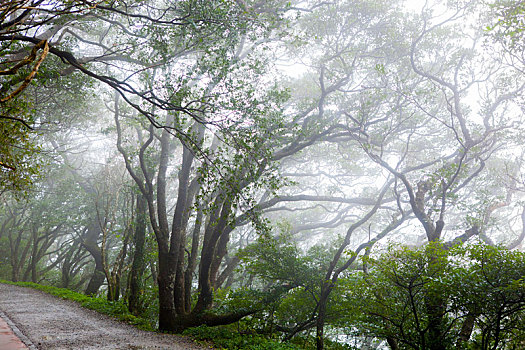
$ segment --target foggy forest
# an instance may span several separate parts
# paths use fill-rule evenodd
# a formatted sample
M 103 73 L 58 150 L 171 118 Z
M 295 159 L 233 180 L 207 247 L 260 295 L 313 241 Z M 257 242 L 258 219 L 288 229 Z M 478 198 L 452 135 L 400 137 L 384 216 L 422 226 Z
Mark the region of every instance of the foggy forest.
M 0 0 L 0 283 L 29 287 L 75 300 L 90 308 L 152 332 L 179 334 L 216 349 L 432 349 L 525 349 L 525 1 L 512 0 Z

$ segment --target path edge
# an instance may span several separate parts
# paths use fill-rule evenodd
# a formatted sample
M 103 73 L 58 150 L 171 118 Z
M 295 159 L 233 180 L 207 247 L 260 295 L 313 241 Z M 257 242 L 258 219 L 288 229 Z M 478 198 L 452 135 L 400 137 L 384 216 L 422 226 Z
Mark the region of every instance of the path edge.
M 4 320 L 9 326 L 13 331 L 14 334 L 31 350 L 38 350 L 38 349 L 26 335 L 24 335 L 11 319 L 3 312 L 0 309 L 0 318 L 4 319 Z

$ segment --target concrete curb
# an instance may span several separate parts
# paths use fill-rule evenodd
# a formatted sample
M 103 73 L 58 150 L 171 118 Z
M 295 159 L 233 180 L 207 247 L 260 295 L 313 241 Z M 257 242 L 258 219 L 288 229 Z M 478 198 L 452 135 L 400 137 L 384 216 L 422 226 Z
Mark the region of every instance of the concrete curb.
M 38 350 L 38 349 L 27 336 L 24 335 L 14 323 L 4 312 L 0 311 L 0 318 L 4 319 L 4 320 L 9 326 L 13 331 L 14 334 L 31 350 Z

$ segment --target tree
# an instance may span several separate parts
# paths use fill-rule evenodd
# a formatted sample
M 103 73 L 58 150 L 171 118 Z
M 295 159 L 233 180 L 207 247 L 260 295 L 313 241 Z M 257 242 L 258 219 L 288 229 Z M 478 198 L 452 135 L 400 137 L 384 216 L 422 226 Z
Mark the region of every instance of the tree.
M 141 298 L 144 290 L 143 276 L 145 271 L 146 263 L 145 245 L 147 224 L 147 204 L 143 194 L 138 194 L 136 197 L 134 230 L 133 235 L 133 246 L 134 248 L 132 264 L 130 272 L 129 283 L 128 308 L 131 313 L 135 315 L 140 315 L 144 308 Z
M 408 294 L 420 297 L 415 313 L 398 316 L 416 332 L 407 332 L 412 343 L 439 350 L 480 334 L 479 344 L 498 347 L 507 328 L 515 330 L 520 314 L 513 320 L 480 313 L 457 302 L 451 289 L 434 281 L 435 276 L 447 277 L 452 266 L 444 257 L 454 254 L 453 245 L 479 238 L 491 245 L 519 246 L 525 237 L 525 212 L 523 205 L 521 99 L 525 85 L 514 50 L 488 52 L 482 44 L 487 23 L 483 6 L 474 1 L 450 1 L 435 8 L 423 3 L 418 14 L 406 11 L 400 2 L 339 0 L 330 2 L 180 1 L 175 5 L 153 0 L 129 3 L 60 1 L 43 2 L 19 0 L 0 7 L 4 14 L 1 31 L 3 118 L 26 133 L 32 128 L 40 133 L 41 148 L 54 144 L 53 163 L 66 163 L 72 193 L 78 191 L 78 201 L 64 198 L 57 206 L 79 205 L 57 235 L 51 234 L 56 222 L 48 216 L 33 236 L 28 218 L 39 215 L 28 208 L 17 218 L 4 208 L 0 220 L 6 226 L 0 245 L 5 252 L 10 237 L 17 249 L 11 264 L 17 278 L 50 276 L 60 268 L 62 285 L 80 286 L 86 281 L 90 295 L 106 287 L 111 301 L 128 294 L 129 310 L 140 314 L 140 290 L 158 288 L 160 329 L 177 332 L 198 324 L 216 325 L 243 319 L 260 321 L 260 330 L 283 335 L 286 339 L 310 333 L 315 327 L 317 348 L 323 350 L 326 332 L 340 333 L 345 326 L 343 300 L 356 269 L 368 269 L 358 257 L 382 249 L 384 239 L 429 246 L 418 265 L 404 268 L 409 279 L 415 275 L 425 288 L 410 286 Z M 76 148 L 79 130 L 69 130 L 72 106 L 81 115 L 88 109 L 96 122 L 84 126 L 97 139 L 91 150 L 78 157 L 65 151 Z M 109 145 L 115 144 L 134 185 L 129 185 Z M 283 57 L 301 70 L 293 73 L 278 66 Z M 384 337 L 392 347 L 408 346 L 390 333 Z M 58 135 L 44 133 L 50 122 L 63 126 Z M 47 197 L 41 195 L 31 205 L 43 209 Z M 145 262 L 151 265 L 151 281 L 145 272 Z M 93 86 L 101 96 L 90 99 Z M 396 297 L 406 298 L 406 289 Z
M 520 324 L 524 309 L 524 297 L 520 287 L 524 255 L 520 252 L 512 252 L 502 247 L 494 247 L 479 243 L 468 246 L 456 246 L 447 250 L 443 249 L 442 243 L 432 243 L 420 248 L 392 247 L 377 258 L 365 258 L 367 269 L 350 277 L 347 281 L 349 304 L 354 305 L 359 331 L 369 335 L 388 339 L 392 349 L 416 349 L 429 348 L 433 338 L 431 324 L 432 320 L 425 301 L 430 293 L 448 301 L 443 313 L 442 333 L 440 339 L 445 349 L 468 348 L 473 345 L 482 349 L 500 349 L 510 340 L 519 341 L 514 330 L 522 328 Z
M 23 194 L 38 177 L 39 169 L 42 165 L 42 160 L 37 157 L 41 150 L 36 141 L 37 134 L 33 128 L 29 125 L 30 121 L 26 121 L 21 118 L 11 117 L 5 112 L 23 108 L 12 104 L 10 106 L 4 105 L 0 105 L 0 195 L 8 191 Z
M 36 119 L 30 99 L 25 97 L 32 84 L 45 84 L 49 76 L 70 75 L 79 72 L 93 81 L 107 86 L 117 91 L 127 103 L 145 117 L 157 128 L 165 126 L 150 111 L 150 107 L 175 112 L 181 112 L 201 123 L 210 123 L 197 114 L 205 111 L 195 107 L 198 101 L 187 100 L 185 105 L 180 105 L 179 99 L 165 96 L 166 89 L 177 90 L 177 79 L 184 81 L 186 72 L 191 75 L 191 68 L 178 76 L 163 80 L 146 90 L 139 90 L 132 81 L 149 76 L 154 69 L 194 53 L 199 47 L 202 53 L 224 48 L 216 46 L 221 42 L 228 45 L 220 33 L 233 38 L 248 23 L 271 25 L 256 18 L 272 11 L 272 4 L 250 4 L 243 2 L 202 2 L 193 0 L 178 2 L 176 7 L 153 1 L 147 2 L 136 2 L 131 5 L 102 1 L 70 1 L 12 0 L 2 4 L 0 8 L 0 54 L 2 61 L 0 68 L 2 87 L 0 91 L 0 101 L 2 128 L 2 158 L 0 164 L 4 186 L 8 188 L 22 188 L 31 181 L 38 169 L 38 161 L 34 166 L 31 156 L 38 149 L 32 140 L 31 125 Z M 172 125 L 170 130 L 191 142 L 190 137 Z M 176 43 L 174 50 L 169 50 L 166 42 Z M 118 69 L 112 68 L 114 64 L 121 65 Z M 127 26 L 131 22 L 135 23 L 133 27 Z
M 61 254 L 62 250 L 70 241 L 71 228 L 75 225 L 80 216 L 73 214 L 79 211 L 77 207 L 81 204 L 81 200 L 76 192 L 76 188 L 63 179 L 57 179 L 64 175 L 60 168 L 48 169 L 52 175 L 37 182 L 33 191 L 39 191 L 32 199 L 18 200 L 12 195 L 5 195 L 2 202 L 3 212 L 1 218 L 2 231 L 0 238 L 6 239 L 9 244 L 9 250 L 3 254 L 10 259 L 11 271 L 11 279 L 15 281 L 31 281 L 36 283 L 55 278 L 52 273 L 63 261 L 65 255 Z
M 492 10 L 491 13 L 496 22 L 488 28 L 497 41 L 501 43 L 506 47 L 514 51 L 518 54 L 518 52 L 523 51 L 523 34 L 524 28 L 523 15 L 525 12 L 525 4 L 520 1 L 498 0 L 488 4 Z
M 140 79 L 151 74 L 154 69 L 189 55 L 200 49 L 204 51 L 222 49 L 218 45 L 238 35 L 237 30 L 243 31 L 249 26 L 255 24 L 261 27 L 272 25 L 273 2 L 257 3 L 229 1 L 225 2 L 217 1 L 202 2 L 193 0 L 179 2 L 176 6 L 154 2 L 137 2 L 132 5 L 100 1 L 53 1 L 46 3 L 40 0 L 11 0 L 1 7 L 0 43 L 2 48 L 3 65 L 7 67 L 3 72 L 3 76 L 14 76 L 4 85 L 2 100 L 9 101 L 25 90 L 50 55 L 58 58 L 65 64 L 57 70 L 62 74 L 69 74 L 75 70 L 117 91 L 124 101 L 150 121 L 156 127 L 162 127 L 162 121 L 156 120 L 155 115 L 140 103 L 166 111 L 181 112 L 199 122 L 205 122 L 197 114 L 203 111 L 195 107 L 197 101 L 189 101 L 183 106 L 178 99 L 164 96 L 164 89 L 178 86 L 172 79 L 160 81 L 150 90 L 139 90 L 128 80 L 136 76 Z M 109 67 L 116 61 L 126 68 L 113 70 Z M 166 45 L 167 37 L 177 47 L 170 51 Z M 173 131 L 183 137 L 185 133 L 172 127 Z M 127 72 L 127 79 L 118 76 Z M 184 79 L 184 73 L 174 79 Z M 128 26 L 129 21 L 135 23 L 133 27 Z
M 258 116 L 261 112 L 254 108 L 251 121 L 246 117 L 243 122 L 252 123 L 253 130 L 243 128 L 229 127 L 227 132 L 215 135 L 210 146 L 205 149 L 206 158 L 201 160 L 195 156 L 199 153 L 183 142 L 178 145 L 182 152 L 176 184 L 177 194 L 171 227 L 168 223 L 167 190 L 169 186 L 167 172 L 174 145 L 167 130 L 158 135 L 149 127 L 147 140 L 139 131 L 137 139 L 141 147 L 134 161 L 130 152 L 121 144 L 124 137 L 118 104 L 115 104 L 115 120 L 119 137 L 118 146 L 125 160 L 128 170 L 148 203 L 149 218 L 156 237 L 159 254 L 159 276 L 160 328 L 167 330 L 181 330 L 193 325 L 230 323 L 254 311 L 242 310 L 224 315 L 215 315 L 205 312 L 212 307 L 213 291 L 222 259 L 226 254 L 230 232 L 240 223 L 252 218 L 255 225 L 261 225 L 256 215 L 248 210 L 252 205 L 250 199 L 252 188 L 267 183 L 271 185 L 274 180 L 268 163 L 272 155 L 265 145 L 268 127 L 276 134 L 282 127 L 278 123 Z M 192 306 L 192 279 L 199 261 L 199 285 L 197 302 Z M 193 122 L 188 129 L 200 139 L 198 145 L 204 145 L 205 127 Z M 190 238 L 191 246 L 186 259 L 184 252 Z M 243 147 L 236 149 L 230 148 L 229 141 Z M 237 214 L 242 207 L 246 208 L 244 214 Z M 192 223 L 191 236 L 187 232 Z M 269 99 L 266 105 L 273 106 Z M 156 173 L 156 184 L 152 179 Z M 159 149 L 155 149 L 157 141 Z
M 322 228 L 333 228 L 349 220 L 349 213 L 356 215 L 338 252 L 327 270 L 322 300 L 327 300 L 341 273 L 353 263 L 355 257 L 348 253 L 351 239 L 359 240 L 354 234 L 360 234 L 362 244 L 355 244 L 355 253 L 363 252 L 388 233 L 408 239 L 414 219 L 424 228 L 424 240 L 433 241 L 448 237 L 447 247 L 480 234 L 487 242 L 493 210 L 501 200 L 497 190 L 491 192 L 480 190 L 494 174 L 494 165 L 507 156 L 502 150 L 513 145 L 513 139 L 519 139 L 514 122 L 504 114 L 515 106 L 524 85 L 514 67 L 507 65 L 503 56 L 494 56 L 477 66 L 476 54 L 485 54 L 478 45 L 481 26 L 463 31 L 453 25 L 478 10 L 474 2 L 451 3 L 450 10 L 438 18 L 425 4 L 420 15 L 396 16 L 395 4 L 389 11 L 380 12 L 378 3 L 369 3 L 351 7 L 360 14 L 352 17 L 367 19 L 372 27 L 368 37 L 367 24 L 348 21 L 346 15 L 350 10 L 340 10 L 351 3 L 338 2 L 318 8 L 307 18 L 303 27 L 311 29 L 312 47 L 318 47 L 309 55 L 308 66 L 317 68 L 317 74 L 308 80 L 303 77 L 299 84 L 307 86 L 302 103 L 318 113 L 316 121 L 327 120 L 331 133 L 321 140 L 327 143 L 334 142 L 334 147 L 311 147 L 303 158 L 295 157 L 294 164 L 284 171 L 303 186 L 293 195 L 284 195 L 271 199 L 267 203 L 291 203 L 308 200 L 319 204 L 285 206 L 280 209 L 304 213 L 293 215 L 294 225 L 313 235 Z M 385 184 L 384 192 L 377 186 L 368 186 L 367 196 L 347 198 L 352 189 L 349 173 L 358 178 L 358 173 L 369 170 L 368 177 Z M 427 308 L 436 310 L 432 326 L 438 340 L 441 326 L 440 300 L 429 296 Z M 479 113 L 468 107 L 467 94 L 478 89 L 482 91 Z M 385 173 L 370 166 L 355 149 L 357 145 L 375 162 L 394 176 L 385 181 Z M 338 154 L 340 163 L 350 158 L 349 165 L 335 176 L 336 168 L 326 158 Z M 374 210 L 357 212 L 357 203 L 386 210 L 382 219 Z M 313 212 L 317 211 L 317 221 L 302 225 L 308 211 Z M 318 334 L 322 334 L 323 320 L 321 304 L 314 304 L 319 307 Z M 407 38 L 407 42 L 386 43 L 385 38 Z M 318 169 L 311 165 L 317 163 L 309 155 L 321 157 Z M 331 194 L 322 184 L 330 181 L 333 185 Z M 337 267 L 340 258 L 349 264 Z M 376 237 L 370 236 L 371 227 L 375 227 Z M 318 336 L 318 347 L 322 348 L 322 336 Z M 352 36 L 352 23 L 359 34 Z M 388 27 L 389 20 L 397 20 L 395 25 Z M 362 167 L 357 171 L 349 167 L 357 165 Z M 444 231 L 446 214 L 450 218 Z M 340 205 L 332 209 L 327 203 Z M 380 14 L 373 18 L 374 8 Z M 344 18 L 338 21 L 338 14 L 344 14 Z M 354 204 L 345 208 L 342 203 Z M 494 186 L 501 189 L 501 181 Z M 277 210 L 270 206 L 268 212 Z M 363 237 L 368 230 L 368 240 Z M 442 346 L 435 340 L 435 347 Z M 301 47 L 300 55 L 306 51 Z M 322 222 L 318 218 L 329 218 Z

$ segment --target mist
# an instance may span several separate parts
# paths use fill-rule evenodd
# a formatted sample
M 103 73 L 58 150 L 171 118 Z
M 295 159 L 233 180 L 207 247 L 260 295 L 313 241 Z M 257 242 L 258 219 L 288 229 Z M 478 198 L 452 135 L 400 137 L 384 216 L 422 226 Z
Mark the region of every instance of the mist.
M 184 334 L 226 349 L 483 349 L 518 349 L 525 339 L 525 265 L 524 88 L 523 18 L 525 7 L 521 1 L 408 1 L 358 0 L 315 1 L 187 0 L 101 1 L 9 0 L 0 5 L 0 280 L 67 289 L 119 308 L 116 313 L 150 330 Z

